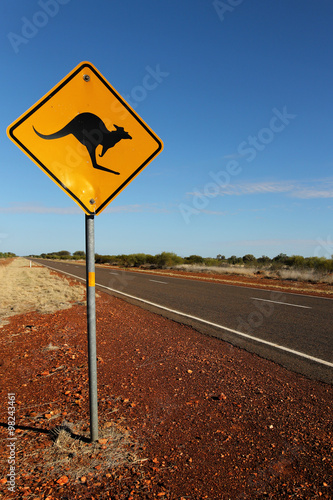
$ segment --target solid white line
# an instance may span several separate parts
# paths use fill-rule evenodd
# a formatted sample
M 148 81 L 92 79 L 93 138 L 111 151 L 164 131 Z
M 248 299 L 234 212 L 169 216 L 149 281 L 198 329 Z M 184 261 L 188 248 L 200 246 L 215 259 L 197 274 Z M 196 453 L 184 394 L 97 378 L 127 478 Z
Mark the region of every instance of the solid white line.
M 250 299 L 264 301 L 268 302 L 272 302 L 278 304 L 282 304 L 284 305 L 296 307 L 303 308 L 311 309 L 312 307 L 300 305 L 283 302 L 275 301 L 266 299 L 250 297 L 252 298 Z
M 223 330 L 228 331 L 237 335 L 278 349 L 304 358 L 333 368 L 333 363 L 317 358 L 295 350 L 252 336 L 224 326 L 211 322 L 198 317 L 186 314 L 180 311 L 174 310 L 158 304 L 137 297 L 96 283 L 97 286 L 101 287 L 116 293 L 136 300 L 153 306 L 176 314 L 182 316 L 210 325 Z M 58 270 L 60 269 L 50 268 L 60 272 L 64 272 L 64 273 L 82 280 L 86 281 L 85 279 L 63 271 Z
M 166 282 L 157 280 L 149 279 L 149 281 L 154 282 L 165 284 L 169 284 Z

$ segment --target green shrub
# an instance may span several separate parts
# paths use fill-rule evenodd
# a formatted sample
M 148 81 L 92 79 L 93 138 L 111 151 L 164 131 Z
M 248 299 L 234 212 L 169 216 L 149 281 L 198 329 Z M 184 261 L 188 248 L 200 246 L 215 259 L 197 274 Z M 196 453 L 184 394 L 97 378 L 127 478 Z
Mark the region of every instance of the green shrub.
M 184 259 L 184 263 L 189 264 L 202 264 L 204 261 L 203 257 L 196 255 L 190 255 L 189 257 L 185 257 Z
M 156 262 L 155 260 L 155 265 L 160 268 L 166 267 L 170 267 L 176 265 L 182 264 L 185 260 L 183 258 L 178 256 L 174 253 L 170 252 L 162 252 L 162 253 L 155 256 Z

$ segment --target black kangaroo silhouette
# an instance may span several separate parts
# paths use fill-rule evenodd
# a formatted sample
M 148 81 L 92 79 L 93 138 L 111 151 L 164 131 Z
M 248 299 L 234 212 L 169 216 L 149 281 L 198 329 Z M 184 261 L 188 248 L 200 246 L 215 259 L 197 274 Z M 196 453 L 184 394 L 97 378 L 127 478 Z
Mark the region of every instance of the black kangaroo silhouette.
M 82 113 L 73 118 L 70 122 L 59 131 L 49 135 L 45 135 L 40 133 L 33 127 L 36 134 L 43 139 L 50 140 L 61 138 L 71 134 L 83 145 L 87 148 L 89 154 L 94 168 L 106 171 L 118 175 L 119 173 L 97 164 L 96 157 L 96 148 L 100 145 L 102 145 L 102 153 L 98 156 L 102 157 L 107 151 L 109 149 L 113 147 L 122 139 L 132 139 L 132 137 L 125 131 L 123 127 L 119 127 L 114 124 L 115 130 L 109 131 L 101 119 L 92 113 L 86 112 L 87 113 Z

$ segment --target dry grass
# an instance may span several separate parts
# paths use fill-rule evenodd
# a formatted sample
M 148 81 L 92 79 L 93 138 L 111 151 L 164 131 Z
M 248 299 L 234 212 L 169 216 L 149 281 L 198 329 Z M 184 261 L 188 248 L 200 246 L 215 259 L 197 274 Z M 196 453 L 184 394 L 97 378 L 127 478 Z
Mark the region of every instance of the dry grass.
M 282 269 L 277 272 L 278 276 L 283 279 L 297 281 L 306 281 L 314 283 L 324 283 L 333 284 L 333 274 L 324 274 L 317 271 L 313 269 L 306 270 L 288 269 Z
M 210 266 L 190 264 L 183 264 L 174 267 L 175 269 L 188 272 L 199 273 L 222 274 L 220 275 L 231 274 L 236 274 L 246 276 L 251 276 L 256 273 L 258 269 L 253 267 L 249 267 L 229 266 Z
M 79 284 L 72 286 L 66 278 L 62 278 L 54 274 L 46 268 L 40 267 L 33 263 L 30 268 L 29 261 L 23 258 L 16 258 L 8 265 L 4 266 L 0 266 L 0 278 L 1 282 L 0 295 L 0 324 L 5 324 L 4 319 L 14 315 L 23 313 L 35 310 L 43 314 L 50 313 L 60 309 L 67 309 L 74 303 L 83 302 L 85 290 L 83 285 Z
M 272 278 L 272 277 L 296 281 L 302 281 L 306 282 L 309 281 L 313 283 L 324 283 L 333 284 L 333 275 L 329 273 L 321 272 L 314 269 L 284 269 L 274 270 L 269 268 L 231 266 L 209 266 L 199 265 L 183 264 L 174 267 L 174 269 L 188 272 L 225 275 L 254 276 L 258 274 L 258 271 L 264 277 Z
M 65 420 L 62 425 L 52 429 L 47 439 L 50 440 L 47 446 L 39 449 L 30 454 L 25 454 L 22 466 L 31 464 L 32 460 L 38 467 L 41 467 L 48 476 L 57 477 L 64 475 L 73 480 L 81 479 L 82 483 L 90 475 L 103 474 L 122 465 L 132 465 L 140 463 L 146 459 L 140 459 L 137 453 L 138 445 L 130 439 L 129 431 L 114 422 L 106 422 L 103 429 L 99 429 L 99 440 L 91 443 L 89 439 L 89 433 L 85 430 L 85 426 L 80 422 L 74 426 Z
M 57 350 L 61 349 L 61 347 L 53 345 L 51 341 L 43 350 L 46 351 L 50 351 Z

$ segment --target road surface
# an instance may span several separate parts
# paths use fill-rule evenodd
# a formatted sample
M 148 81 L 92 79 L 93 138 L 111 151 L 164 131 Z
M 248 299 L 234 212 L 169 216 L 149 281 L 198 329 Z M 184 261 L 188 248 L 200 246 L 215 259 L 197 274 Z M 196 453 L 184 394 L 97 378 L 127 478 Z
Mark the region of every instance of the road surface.
M 309 377 L 331 383 L 333 382 L 333 330 L 332 325 L 333 299 L 322 298 L 289 293 L 172 277 L 100 267 L 96 267 L 96 287 L 105 292 L 110 293 L 179 322 L 190 325 L 201 332 L 224 340 Z M 85 266 L 74 263 L 32 259 L 37 262 L 85 281 Z

